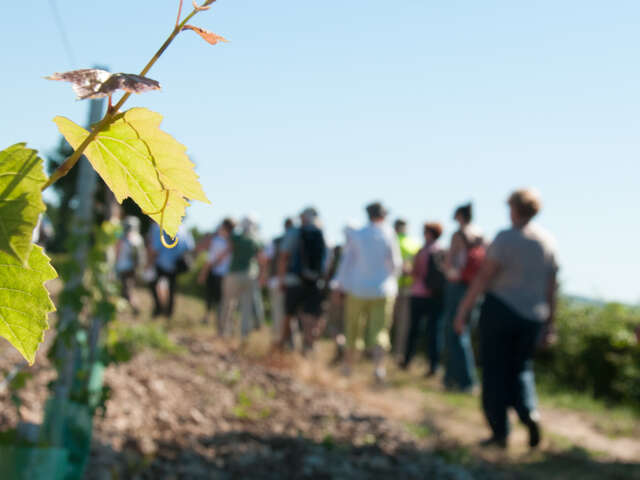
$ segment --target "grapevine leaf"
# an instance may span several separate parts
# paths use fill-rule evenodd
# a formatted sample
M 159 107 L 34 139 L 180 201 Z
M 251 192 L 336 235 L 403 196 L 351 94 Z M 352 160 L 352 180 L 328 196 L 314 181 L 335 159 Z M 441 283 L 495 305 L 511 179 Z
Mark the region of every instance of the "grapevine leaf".
M 37 155 L 36 151 L 26 148 L 24 143 L 19 143 L 12 146 L 0 152 L 0 251 L 8 253 L 25 264 L 32 246 L 31 241 L 33 231 L 37 224 L 39 216 L 46 208 L 42 200 L 41 189 L 47 179 L 43 171 L 42 161 Z
M 220 42 L 229 42 L 225 38 L 210 31 L 202 28 L 191 25 L 185 25 L 182 30 L 192 30 L 195 32 L 206 41 L 210 44 L 214 45 Z
M 161 88 L 159 83 L 155 80 L 139 75 L 123 73 L 111 73 L 107 71 L 99 69 L 81 69 L 60 73 L 54 73 L 52 76 L 44 77 L 50 80 L 67 81 L 72 83 L 72 88 L 78 97 L 78 99 L 91 99 L 105 97 L 113 94 L 116 90 L 120 89 L 132 93 L 141 93 L 151 90 L 157 90 Z
M 95 169 L 112 191 L 120 203 L 127 197 L 131 198 L 172 237 L 176 235 L 189 200 L 197 200 L 209 203 L 194 170 L 194 165 L 185 153 L 185 147 L 159 128 L 162 119 L 162 115 L 143 108 L 134 108 L 114 117 L 114 121 L 102 130 L 85 150 L 85 154 Z M 88 135 L 87 131 L 66 118 L 56 117 L 54 121 L 62 134 L 73 147 L 77 148 Z
M 55 309 L 43 282 L 56 278 L 57 274 L 51 265 L 49 259 L 44 253 L 41 247 L 34 245 L 30 251 L 26 265 L 4 252 L 0 252 L 0 335 L 8 340 L 25 358 L 32 365 L 34 361 L 37 349 L 44 337 L 44 331 L 48 328 L 47 315 Z

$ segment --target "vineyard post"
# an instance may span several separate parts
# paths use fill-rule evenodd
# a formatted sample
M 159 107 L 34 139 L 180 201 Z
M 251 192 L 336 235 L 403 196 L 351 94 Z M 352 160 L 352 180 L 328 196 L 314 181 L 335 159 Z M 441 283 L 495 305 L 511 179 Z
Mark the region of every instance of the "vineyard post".
M 77 207 L 71 220 L 72 227 L 71 232 L 77 241 L 73 253 L 74 272 L 65 284 L 63 292 L 73 292 L 81 288 L 87 266 L 90 247 L 90 236 L 93 222 L 94 196 L 97 184 L 97 174 L 85 157 L 80 163 L 76 186 Z M 54 387 L 53 406 L 48 412 L 51 418 L 45 418 L 44 424 L 49 426 L 47 434 L 49 443 L 54 446 L 61 446 L 63 442 L 63 427 L 66 420 L 65 407 L 68 400 L 75 372 L 75 361 L 78 351 L 78 345 L 74 335 L 67 335 L 65 341 L 59 343 L 59 349 L 56 353 L 59 364 L 59 376 Z M 68 305 L 63 305 L 59 317 L 57 328 L 58 334 L 62 334 L 78 320 L 78 312 Z M 90 102 L 89 117 L 90 125 L 100 120 L 104 111 L 104 99 L 95 99 Z

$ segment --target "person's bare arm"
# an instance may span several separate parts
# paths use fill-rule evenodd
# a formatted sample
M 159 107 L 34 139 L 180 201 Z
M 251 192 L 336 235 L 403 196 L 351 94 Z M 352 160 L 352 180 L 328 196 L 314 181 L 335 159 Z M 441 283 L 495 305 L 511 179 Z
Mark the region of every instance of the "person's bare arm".
M 277 266 L 277 274 L 279 282 L 280 288 L 284 290 L 284 282 L 286 274 L 289 257 L 289 253 L 284 251 L 280 251 Z
M 556 336 L 554 326 L 557 298 L 557 275 L 555 271 L 551 276 L 548 282 L 546 295 L 549 308 L 549 314 L 544 329 L 544 334 L 541 340 L 541 345 L 546 348 L 556 342 Z
M 154 267 L 157 256 L 157 252 L 151 246 L 147 246 L 147 268 Z
M 258 251 L 256 256 L 259 269 L 258 277 L 258 281 L 261 286 L 266 285 L 267 281 L 268 261 L 268 257 L 263 249 Z
M 117 242 L 116 245 L 115 252 L 115 256 L 116 262 L 119 257 L 120 257 L 120 253 L 122 248 L 123 240 L 121 237 Z
M 411 273 L 410 273 L 413 280 L 414 281 L 421 281 L 419 273 L 419 269 L 418 264 L 420 258 L 421 261 L 421 254 L 422 256 L 424 250 L 420 249 L 413 258 L 412 264 Z
M 470 286 L 459 306 L 457 312 L 454 322 L 454 329 L 459 335 L 463 332 L 470 314 L 477 301 L 478 297 L 484 293 L 492 281 L 500 270 L 500 264 L 496 261 L 490 258 L 486 258 L 478 274 Z
M 207 276 L 211 270 L 212 268 L 212 263 L 211 261 L 207 261 L 200 271 L 198 277 L 198 282 L 199 284 L 203 284 L 206 280 Z

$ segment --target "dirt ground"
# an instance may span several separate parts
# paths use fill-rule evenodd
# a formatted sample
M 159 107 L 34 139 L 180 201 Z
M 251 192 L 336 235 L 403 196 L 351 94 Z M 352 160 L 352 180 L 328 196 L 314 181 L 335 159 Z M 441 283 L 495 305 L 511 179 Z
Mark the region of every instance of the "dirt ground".
M 524 429 L 515 427 L 507 452 L 480 449 L 476 444 L 488 434 L 475 396 L 445 393 L 437 379 L 424 379 L 420 363 L 407 373 L 390 366 L 388 383 L 381 388 L 372 382 L 370 365 L 362 361 L 350 378 L 341 377 L 339 369 L 328 365 L 333 352 L 331 342 L 323 341 L 310 356 L 303 357 L 297 354 L 270 355 L 267 331 L 256 332 L 244 346 L 216 339 L 211 327 L 201 326 L 202 303 L 186 297 L 179 297 L 176 317 L 170 326 L 171 337 L 183 350 L 175 355 L 145 351 L 127 363 L 108 367 L 105 380 L 112 390 L 105 415 L 96 417 L 91 459 L 86 479 L 333 478 L 556 479 L 579 478 L 619 479 L 640 478 L 640 441 L 630 436 L 611 436 L 599 429 L 597 419 L 585 412 L 543 407 L 544 443 L 537 452 L 528 451 Z M 55 376 L 42 351 L 31 371 L 34 375 L 23 392 L 22 420 L 38 423 L 47 393 L 46 384 Z M 0 431 L 16 424 L 17 417 L 6 391 L 0 391 Z M 8 369 L 20 359 L 5 343 L 0 348 L 0 367 Z

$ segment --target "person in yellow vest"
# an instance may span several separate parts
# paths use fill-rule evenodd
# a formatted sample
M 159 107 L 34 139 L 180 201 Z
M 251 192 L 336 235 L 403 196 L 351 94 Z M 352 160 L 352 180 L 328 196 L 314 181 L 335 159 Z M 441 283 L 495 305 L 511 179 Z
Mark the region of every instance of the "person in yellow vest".
M 407 221 L 399 217 L 394 223 L 394 227 L 400 249 L 403 264 L 402 273 L 398 281 L 398 294 L 395 302 L 393 316 L 393 353 L 400 359 L 404 358 L 406 342 L 409 328 L 409 309 L 410 289 L 413 281 L 411 275 L 413 263 L 413 259 L 421 246 L 417 240 L 407 234 Z

